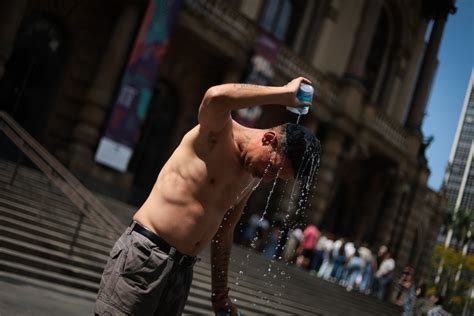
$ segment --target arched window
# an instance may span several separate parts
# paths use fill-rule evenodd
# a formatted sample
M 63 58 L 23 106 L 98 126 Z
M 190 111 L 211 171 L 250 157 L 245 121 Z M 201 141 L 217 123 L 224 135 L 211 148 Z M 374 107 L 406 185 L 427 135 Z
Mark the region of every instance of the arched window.
M 261 13 L 260 24 L 263 29 L 280 41 L 291 46 L 295 40 L 297 31 L 303 16 L 307 1 L 281 0 L 267 0 L 264 5 Z
M 366 65 L 365 74 L 365 82 L 367 90 L 376 99 L 378 97 L 373 95 L 377 93 L 378 88 L 377 84 L 385 69 L 386 55 L 390 38 L 389 33 L 389 25 L 387 15 L 385 10 L 382 10 L 378 20 L 375 33 L 369 53 Z

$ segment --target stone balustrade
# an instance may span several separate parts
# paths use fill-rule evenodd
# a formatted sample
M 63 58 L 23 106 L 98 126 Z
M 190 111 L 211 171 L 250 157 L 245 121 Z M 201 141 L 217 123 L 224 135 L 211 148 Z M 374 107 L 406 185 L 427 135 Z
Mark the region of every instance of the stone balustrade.
M 382 136 L 385 140 L 403 152 L 407 150 L 407 133 L 403 126 L 399 123 L 393 120 L 380 112 L 376 112 L 374 120 L 370 127 L 378 134 Z
M 197 15 L 202 18 L 206 18 L 207 22 L 214 26 L 217 31 L 223 33 L 226 37 L 231 39 L 235 42 L 243 49 L 250 51 L 254 47 L 257 37 L 266 32 L 260 26 L 235 10 L 223 1 L 188 0 L 184 2 L 184 9 L 190 14 Z M 277 57 L 274 65 L 275 69 L 287 77 L 292 78 L 299 76 L 304 76 L 311 80 L 317 92 L 318 100 L 326 104 L 331 105 L 336 104 L 336 94 L 333 90 L 333 86 L 324 84 L 322 75 L 312 66 L 304 61 L 294 52 L 288 47 L 281 43 L 280 44 Z
M 199 0 L 185 0 L 183 9 L 189 14 L 197 16 L 213 26 L 216 31 L 222 33 L 244 50 L 250 51 L 255 44 L 257 37 L 266 32 L 260 26 L 231 7 L 224 1 L 215 0 L 211 1 Z M 276 70 L 288 78 L 292 78 L 298 76 L 304 76 L 311 80 L 315 87 L 318 103 L 322 103 L 333 109 L 337 108 L 339 103 L 337 86 L 332 81 L 326 80 L 320 72 L 302 59 L 293 51 L 288 47 L 280 43 L 278 54 L 274 65 Z M 369 119 L 367 123 L 372 130 L 383 137 L 394 146 L 402 151 L 406 151 L 406 132 L 402 126 L 397 122 L 393 121 L 381 113 L 377 113 L 374 117 Z

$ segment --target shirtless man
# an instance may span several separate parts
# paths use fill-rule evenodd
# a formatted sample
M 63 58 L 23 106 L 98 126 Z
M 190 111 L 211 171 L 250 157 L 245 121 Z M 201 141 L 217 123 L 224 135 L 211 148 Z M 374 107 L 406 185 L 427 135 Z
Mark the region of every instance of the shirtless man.
M 103 274 L 95 308 L 95 315 L 181 315 L 189 292 L 192 279 L 192 267 L 198 255 L 211 241 L 212 280 L 212 304 L 215 311 L 223 311 L 235 315 L 237 310 L 228 297 L 227 277 L 228 265 L 235 226 L 251 193 L 255 177 L 269 182 L 278 177 L 288 179 L 294 177 L 308 149 L 319 155 L 319 141 L 304 127 L 293 124 L 287 124 L 270 129 L 253 129 L 245 127 L 232 120 L 230 111 L 260 105 L 271 104 L 283 106 L 300 107 L 305 106 L 295 97 L 301 82 L 310 84 L 310 80 L 300 77 L 281 87 L 272 87 L 241 84 L 225 84 L 209 88 L 205 94 L 199 109 L 198 125 L 188 132 L 161 171 L 149 197 L 133 217 L 133 222 L 119 239 L 111 251 L 109 260 Z

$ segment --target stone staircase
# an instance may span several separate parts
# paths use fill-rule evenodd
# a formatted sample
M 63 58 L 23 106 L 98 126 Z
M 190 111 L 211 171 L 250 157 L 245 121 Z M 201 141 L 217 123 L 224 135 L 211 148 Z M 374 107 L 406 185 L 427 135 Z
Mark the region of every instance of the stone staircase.
M 92 194 L 40 145 L 7 115 L 0 111 L 0 277 L 17 278 L 22 282 L 87 299 L 93 304 L 98 288 L 102 271 L 108 257 L 108 253 L 116 239 L 130 221 L 135 208 L 109 198 Z M 249 249 L 234 245 L 229 272 L 230 293 L 244 315 L 401 315 L 401 310 L 394 305 L 382 303 L 373 298 L 357 293 L 348 293 L 344 288 L 311 276 L 306 272 L 279 262 L 272 262 Z M 212 315 L 210 300 L 211 279 L 209 251 L 204 251 L 201 261 L 195 267 L 194 278 L 185 311 L 187 315 Z
M 93 300 L 97 291 L 101 273 L 114 240 L 103 235 L 100 228 L 82 215 L 76 206 L 40 172 L 24 166 L 19 166 L 12 184 L 15 165 L 11 162 L 0 160 L 0 272 L 25 278 L 30 282 L 55 285 L 59 285 L 63 291 Z M 233 249 L 229 275 L 229 284 L 232 289 L 230 294 L 244 315 L 260 314 L 283 315 L 400 315 L 399 307 L 388 304 L 384 304 L 371 297 L 353 292 L 349 293 L 342 287 L 311 276 L 306 272 L 279 262 L 272 262 L 250 249 L 235 245 Z M 196 265 L 191 291 L 185 311 L 189 314 L 210 314 L 211 308 L 209 300 L 211 277 L 210 273 L 209 252 L 205 251 L 202 255 L 202 261 Z M 132 207 L 102 196 L 101 201 L 111 209 L 121 211 L 121 218 L 127 221 L 135 211 Z

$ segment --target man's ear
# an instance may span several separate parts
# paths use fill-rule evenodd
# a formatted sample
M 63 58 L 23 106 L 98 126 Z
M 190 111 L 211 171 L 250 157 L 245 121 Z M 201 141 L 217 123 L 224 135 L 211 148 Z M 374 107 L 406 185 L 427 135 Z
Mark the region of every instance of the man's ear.
M 269 131 L 265 132 L 262 138 L 262 144 L 265 145 L 271 145 L 272 147 L 276 147 L 278 143 L 278 141 L 276 133 L 273 131 Z

